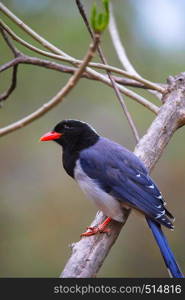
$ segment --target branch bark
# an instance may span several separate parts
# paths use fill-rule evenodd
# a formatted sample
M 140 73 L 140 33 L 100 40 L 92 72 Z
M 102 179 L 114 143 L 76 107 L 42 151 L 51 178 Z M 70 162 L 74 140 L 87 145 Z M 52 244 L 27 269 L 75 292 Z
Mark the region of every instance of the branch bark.
M 147 132 L 139 142 L 136 147 L 134 152 L 145 164 L 149 171 L 154 167 L 168 143 L 176 130 L 185 124 L 185 72 L 170 79 L 170 84 L 167 92 L 163 97 L 164 104 L 161 108 L 158 115 L 153 122 Z M 72 277 L 81 277 L 85 278 L 90 277 L 95 277 L 103 262 L 117 238 L 124 224 L 119 223 L 115 221 L 112 221 L 111 228 L 112 230 L 110 235 L 102 234 L 89 237 L 84 237 L 78 242 L 72 245 L 72 254 L 60 276 L 61 278 Z M 105 216 L 101 213 L 98 213 L 91 226 L 95 226 L 104 220 Z M 129 211 L 125 211 L 125 223 L 129 215 Z

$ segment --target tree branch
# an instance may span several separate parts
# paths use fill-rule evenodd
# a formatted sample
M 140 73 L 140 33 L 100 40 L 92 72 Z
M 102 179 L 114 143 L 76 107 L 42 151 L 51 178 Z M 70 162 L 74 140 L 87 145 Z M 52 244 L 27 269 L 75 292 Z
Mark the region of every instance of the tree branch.
M 61 50 L 50 43 L 45 39 L 39 35 L 28 26 L 26 25 L 10 11 L 1 3 L 0 2 L 0 7 L 5 14 L 10 18 L 25 31 L 45 47 L 56 54 L 67 57 L 66 58 L 66 59 L 70 59 L 72 64 L 76 66 L 80 65 L 79 64 L 74 62 L 74 58 L 65 53 Z M 156 114 L 158 113 L 158 108 L 143 97 L 127 89 L 128 88 L 118 86 L 119 90 L 124 94 L 129 97 L 135 100 L 139 103 L 143 105 Z M 99 78 L 99 80 L 110 86 L 112 86 L 112 82 L 103 75 L 88 67 L 87 66 L 86 70 L 89 74 L 95 77 Z M 21 26 L 24 24 L 26 26 Z M 1 24 L 2 26 L 2 21 Z
M 0 8 L 3 12 L 5 14 L 16 24 L 20 27 L 28 34 L 34 39 L 38 42 L 43 46 L 54 53 L 69 59 L 71 60 L 75 59 L 54 45 L 38 34 L 10 11 L 6 6 L 1 3 L 0 4 Z M 31 45 L 23 40 L 19 38 L 16 40 L 20 42 L 25 45 L 24 46 L 31 47 L 33 51 L 38 51 L 39 49 Z M 156 85 L 149 81 L 148 80 L 148 84 L 152 86 L 153 86 L 153 88 L 158 90 L 158 88 L 159 88 L 159 92 L 163 93 L 165 92 L 164 89 L 161 89 Z M 145 80 L 147 83 L 147 80 L 146 80 L 139 75 L 134 78 L 133 79 L 137 80 L 136 77 L 138 77 L 139 80 Z M 9 27 L 3 23 L 5 22 L 1 21 L 1 25 L 7 30 L 8 28 Z M 134 74 L 132 71 L 130 75 L 132 75 Z M 12 35 L 13 32 L 10 30 Z M 44 55 L 44 50 L 42 54 Z M 16 36 L 14 33 L 14 37 Z
M 1 20 L 0 21 L 0 25 L 12 38 L 14 40 L 30 50 L 44 56 L 58 60 L 70 63 L 74 65 L 78 65 L 83 61 L 73 58 L 74 57 L 69 57 L 58 55 L 54 53 L 48 52 L 34 46 L 22 39 L 17 35 Z M 130 73 L 121 69 L 112 66 L 99 63 L 91 62 L 87 66 L 107 71 L 106 70 L 122 75 L 138 82 L 138 86 L 140 87 L 154 89 L 155 91 L 156 87 L 161 86 L 163 89 L 164 92 L 166 88 L 164 84 L 162 85 L 158 83 L 154 83 L 154 84 L 147 80 L 139 77 L 136 75 Z
M 173 79 L 173 83 L 169 88 L 168 93 L 164 96 L 165 98 L 164 104 L 161 108 L 158 115 L 151 125 L 144 137 L 140 141 L 136 147 L 134 153 L 142 160 L 149 171 L 153 168 L 176 130 L 185 123 L 185 73 L 177 76 Z M 124 224 L 119 223 L 115 221 L 112 221 L 111 228 L 111 235 L 101 234 L 88 237 L 84 237 L 78 242 L 72 245 L 72 254 L 60 276 L 64 278 L 67 277 L 95 277 L 110 249 L 115 242 L 119 234 L 121 229 Z M 95 218 L 91 226 L 95 226 L 103 221 L 105 217 L 101 212 Z M 125 223 L 129 214 L 129 210 L 125 214 L 125 218 L 124 223 Z
M 120 61 L 124 68 L 131 73 L 136 75 L 139 76 L 139 75 L 131 63 L 122 44 L 118 31 L 115 20 L 113 12 L 113 8 L 110 2 L 110 15 L 109 30 L 115 50 Z
M 75 67 L 71 67 L 61 64 L 56 63 L 51 61 L 25 55 L 26 54 L 21 53 L 18 58 L 13 59 L 10 61 L 1 66 L 0 67 L 0 73 L 12 67 L 14 67 L 20 64 L 29 64 L 34 65 L 61 72 L 68 74 L 72 74 L 78 69 Z M 148 88 L 141 83 L 140 83 L 134 80 L 116 76 L 113 76 L 114 80 L 121 85 L 128 86 L 135 88 L 140 88 L 144 89 Z M 84 72 L 81 76 L 82 78 L 86 78 L 92 80 L 99 80 L 99 78 L 93 76 L 86 72 Z M 166 89 L 167 87 L 166 83 L 162 85 L 165 86 Z M 8 94 L 7 97 L 9 96 Z
M 6 30 L 4 30 L 4 29 L 0 27 L 0 30 L 3 37 L 6 43 L 12 52 L 15 57 L 19 56 L 20 53 L 18 49 L 13 45 L 6 32 Z
M 99 35 L 96 35 L 92 45 L 90 45 L 89 49 L 82 63 L 79 67 L 75 72 L 73 76 L 69 79 L 66 85 L 53 97 L 49 102 L 44 104 L 44 105 L 34 112 L 26 117 L 10 125 L 0 129 L 0 136 L 2 136 L 21 128 L 32 122 L 36 119 L 39 118 L 50 110 L 55 106 L 61 102 L 64 98 L 75 86 L 81 77 L 81 75 L 84 71 L 87 65 L 94 55 L 99 42 Z
M 0 66 L 0 72 L 2 72 L 18 64 L 31 64 L 36 65 L 50 69 L 51 69 L 62 72 L 72 74 L 76 71 L 77 67 L 69 67 L 65 65 L 56 63 L 49 60 L 46 60 L 26 55 L 21 52 L 19 52 L 19 56 L 16 58 Z M 149 88 L 142 83 L 132 79 L 117 76 L 113 76 L 114 80 L 121 85 L 128 86 L 136 88 L 146 89 Z M 92 66 L 96 65 L 95 67 L 97 68 L 104 69 L 104 66 L 109 70 L 114 72 L 114 69 L 118 69 L 115 72 L 121 74 L 122 70 L 116 68 L 108 65 L 105 65 L 96 63 L 92 63 L 93 64 Z M 82 77 L 93 80 L 98 80 L 100 81 L 98 77 L 95 77 L 88 73 L 89 72 L 83 72 Z M 157 84 L 160 85 L 166 90 L 168 85 L 159 83 Z M 78 62 L 81 63 L 80 59 Z M 90 66 L 92 64 L 90 63 L 89 63 Z
M 61 64 L 56 63 L 51 61 L 25 55 L 26 54 L 21 53 L 18 58 L 13 59 L 10 61 L 1 66 L 0 67 L 0 72 L 2 72 L 6 70 L 19 64 L 30 64 L 35 65 L 49 69 L 69 74 L 73 74 L 77 69 L 76 67 L 71 67 Z M 146 87 L 142 84 L 134 80 L 116 76 L 113 76 L 115 81 L 121 85 L 130 86 L 130 87 L 146 89 Z M 85 72 L 80 76 L 91 80 L 99 80 L 99 78 L 93 76 L 86 72 Z
M 1 72 L 17 64 L 22 63 L 33 64 L 38 65 L 44 67 L 50 68 L 55 70 L 69 73 L 73 73 L 76 69 L 57 64 L 53 62 L 48 61 L 39 59 L 40 58 L 31 57 L 21 54 L 20 56 L 15 59 L 5 64 L 0 67 L 0 72 Z M 121 84 L 122 84 L 128 85 L 134 86 L 134 82 L 132 80 L 129 85 L 129 82 L 129 81 L 123 78 L 120 78 L 116 77 L 116 81 L 118 80 L 120 84 L 118 86 L 120 91 L 131 98 L 132 98 L 156 114 L 158 113 L 159 109 L 157 106 L 152 103 L 148 101 L 143 97 L 131 91 L 120 85 Z M 109 86 L 112 87 L 110 80 L 106 76 L 96 72 L 95 73 L 91 72 L 91 73 L 87 72 L 87 68 L 86 70 L 82 75 L 82 77 L 85 77 L 89 79 L 97 80 L 104 83 Z M 139 84 L 136 84 L 135 88 L 136 87 L 143 87 Z

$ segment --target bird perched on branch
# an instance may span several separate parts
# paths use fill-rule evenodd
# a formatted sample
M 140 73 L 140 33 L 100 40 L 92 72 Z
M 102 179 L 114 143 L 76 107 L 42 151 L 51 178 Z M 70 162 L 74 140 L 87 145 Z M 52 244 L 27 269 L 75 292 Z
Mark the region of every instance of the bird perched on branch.
M 172 277 L 178 278 L 184 277 L 178 265 L 161 228 L 162 225 L 173 230 L 173 217 L 170 212 L 166 209 L 164 200 L 158 188 L 149 175 L 147 170 L 139 158 L 133 153 L 122 146 L 106 138 L 99 135 L 91 126 L 84 122 L 76 120 L 64 120 L 57 124 L 53 130 L 40 138 L 41 141 L 47 141 L 52 140 L 59 144 L 63 149 L 63 166 L 66 172 L 73 178 L 74 178 L 81 188 L 94 202 L 97 206 L 107 217 L 105 221 L 97 227 L 89 228 L 87 232 L 83 233 L 82 236 L 90 236 L 100 232 L 109 232 L 108 225 L 112 219 L 123 223 L 123 207 L 127 207 L 133 208 L 143 213 L 159 247 L 167 268 Z

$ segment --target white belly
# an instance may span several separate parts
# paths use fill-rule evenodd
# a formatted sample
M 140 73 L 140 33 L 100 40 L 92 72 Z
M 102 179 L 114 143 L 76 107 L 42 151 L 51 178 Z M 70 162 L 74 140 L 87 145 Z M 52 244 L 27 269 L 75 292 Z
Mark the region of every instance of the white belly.
M 96 205 L 107 217 L 110 217 L 115 220 L 121 222 L 123 222 L 123 212 L 120 203 L 112 197 L 112 196 L 100 189 L 93 179 L 89 178 L 84 172 L 81 167 L 79 161 L 77 161 L 74 174 L 75 179 L 80 186 L 83 191 Z

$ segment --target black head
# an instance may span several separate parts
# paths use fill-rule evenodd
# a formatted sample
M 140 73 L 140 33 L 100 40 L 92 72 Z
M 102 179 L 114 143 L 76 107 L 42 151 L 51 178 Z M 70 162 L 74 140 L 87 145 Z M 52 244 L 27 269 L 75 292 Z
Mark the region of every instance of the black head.
M 54 127 L 53 131 L 52 131 L 41 137 L 41 141 L 45 141 L 52 140 L 56 142 L 62 146 L 65 149 L 76 151 L 78 151 L 91 146 L 92 145 L 96 143 L 99 137 L 95 130 L 89 125 L 86 123 L 81 121 L 75 120 L 63 120 Z

